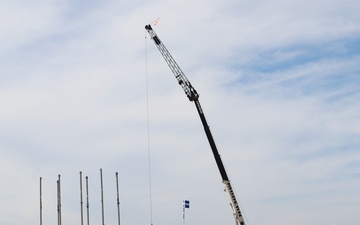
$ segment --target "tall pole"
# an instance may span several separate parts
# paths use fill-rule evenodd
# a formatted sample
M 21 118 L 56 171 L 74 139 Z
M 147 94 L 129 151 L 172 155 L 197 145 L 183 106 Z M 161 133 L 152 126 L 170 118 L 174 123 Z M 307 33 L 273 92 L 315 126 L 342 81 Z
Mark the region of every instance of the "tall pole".
M 58 216 L 58 225 L 61 225 L 61 189 L 60 174 L 58 175 L 57 186 L 57 192 L 58 202 L 57 200 L 58 204 L 57 206 Z
M 190 201 L 188 200 L 184 200 L 183 203 L 183 225 L 185 225 L 185 210 L 186 208 L 190 208 Z
M 118 225 L 120 225 L 120 207 L 119 192 L 118 177 L 118 172 L 116 172 L 116 179 L 117 195 L 117 202 L 118 218 Z
M 57 217 L 58 225 L 60 225 L 59 220 L 60 222 L 59 215 L 59 180 L 57 180 Z
M 83 201 L 82 186 L 82 171 L 80 171 L 80 201 L 81 217 L 81 225 L 83 225 Z
M 104 206 L 103 191 L 103 179 L 102 174 L 102 170 L 100 167 L 100 172 L 101 188 L 101 196 L 102 212 L 102 225 L 105 225 L 104 220 Z
M 185 225 L 185 205 L 183 203 L 183 225 Z
M 42 177 L 40 177 L 40 225 L 42 225 Z
M 61 198 L 61 188 L 60 173 L 59 176 L 59 201 L 60 215 L 60 225 L 62 224 L 62 207 L 61 209 L 62 204 L 61 201 L 62 203 Z
M 87 225 L 89 225 L 89 200 L 88 185 L 88 176 L 86 176 L 86 199 L 87 203 L 86 201 L 87 215 Z

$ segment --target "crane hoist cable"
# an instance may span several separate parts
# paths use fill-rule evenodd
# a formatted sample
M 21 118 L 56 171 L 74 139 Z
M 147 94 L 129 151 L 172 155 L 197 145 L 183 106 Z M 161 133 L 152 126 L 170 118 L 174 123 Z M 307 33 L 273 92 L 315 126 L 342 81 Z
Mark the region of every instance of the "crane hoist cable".
M 148 74 L 147 45 L 147 35 L 145 31 L 145 66 L 146 86 L 146 102 L 147 122 L 147 139 L 148 159 L 148 166 L 149 192 L 149 196 L 150 216 L 150 224 L 153 225 L 153 218 L 152 199 L 152 185 L 151 166 L 151 157 L 150 138 L 150 125 L 149 120 L 150 122 L 149 115 L 149 99 L 148 80 Z

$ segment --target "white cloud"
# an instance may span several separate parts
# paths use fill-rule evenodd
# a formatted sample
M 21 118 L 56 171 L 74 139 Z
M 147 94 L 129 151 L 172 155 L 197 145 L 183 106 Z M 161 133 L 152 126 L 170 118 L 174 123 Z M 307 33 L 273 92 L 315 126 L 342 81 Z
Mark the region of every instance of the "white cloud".
M 101 222 L 99 168 L 104 170 L 106 223 L 116 223 L 115 184 L 115 171 L 119 171 L 121 192 L 122 224 L 150 223 L 149 202 L 145 58 L 144 25 L 159 17 L 161 22 L 154 28 L 200 94 L 200 100 L 234 187 L 251 224 L 357 224 L 359 173 L 359 113 L 358 50 L 355 45 L 359 31 L 358 3 L 350 0 L 344 2 L 274 1 L 173 2 L 166 1 L 140 2 L 108 1 L 102 3 L 92 1 L 85 5 L 79 2 L 61 1 L 40 2 L 6 1 L 1 9 L 0 122 L 0 154 L 1 168 L 0 179 L 7 182 L 1 184 L 0 222 L 12 225 L 38 222 L 38 182 L 41 175 L 44 182 L 44 221 L 50 223 L 56 220 L 56 181 L 58 173 L 62 175 L 63 192 L 63 223 L 73 223 L 80 220 L 78 171 L 82 170 L 90 178 L 91 223 Z M 234 223 L 226 194 L 222 190 L 221 180 L 196 111 L 176 82 L 151 40 L 147 40 L 148 74 L 153 211 L 154 224 L 182 223 L 182 200 L 187 197 L 193 203 L 187 214 L 187 223 L 223 224 Z

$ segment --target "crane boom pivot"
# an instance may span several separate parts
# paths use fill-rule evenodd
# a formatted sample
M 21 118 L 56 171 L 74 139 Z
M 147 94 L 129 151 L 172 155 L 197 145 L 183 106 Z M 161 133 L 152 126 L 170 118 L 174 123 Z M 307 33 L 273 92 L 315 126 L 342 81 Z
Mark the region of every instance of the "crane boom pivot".
M 172 71 L 179 84 L 182 88 L 187 96 L 189 100 L 194 102 L 202 123 L 208 140 L 214 156 L 217 165 L 224 184 L 225 185 L 225 189 L 229 196 L 230 200 L 230 204 L 233 210 L 233 214 L 238 225 L 245 225 L 245 221 L 240 209 L 239 205 L 227 174 L 213 138 L 209 127 L 199 101 L 199 95 L 176 62 L 150 25 L 146 25 L 145 28 L 154 42 L 156 46 L 162 55 L 168 65 Z

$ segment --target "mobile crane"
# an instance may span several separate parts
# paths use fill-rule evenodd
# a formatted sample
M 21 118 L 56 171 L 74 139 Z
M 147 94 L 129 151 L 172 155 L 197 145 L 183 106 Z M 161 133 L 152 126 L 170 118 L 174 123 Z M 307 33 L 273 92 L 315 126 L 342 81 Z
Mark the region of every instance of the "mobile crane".
M 145 28 L 158 49 L 175 76 L 175 77 L 189 99 L 190 101 L 194 102 L 202 123 L 208 140 L 210 145 L 217 165 L 222 178 L 225 189 L 229 196 L 230 200 L 230 204 L 232 208 L 234 217 L 236 221 L 237 225 L 245 225 L 244 217 L 241 212 L 240 207 L 237 200 L 231 184 L 222 161 L 213 138 L 205 117 L 199 101 L 199 95 L 176 62 L 167 49 L 161 41 L 151 26 L 152 25 L 146 25 Z

